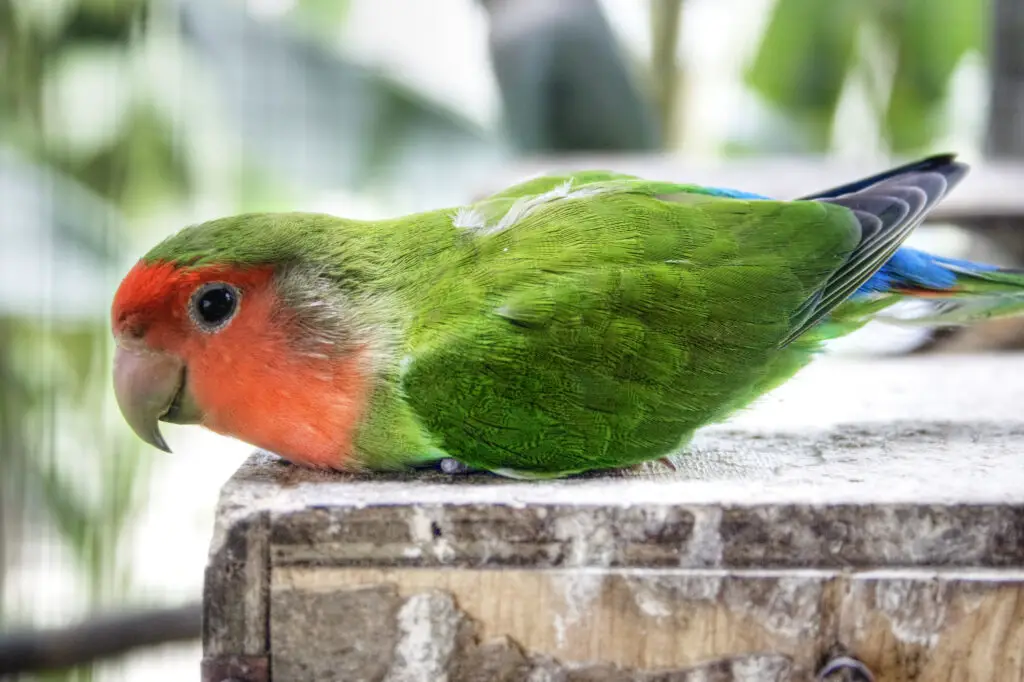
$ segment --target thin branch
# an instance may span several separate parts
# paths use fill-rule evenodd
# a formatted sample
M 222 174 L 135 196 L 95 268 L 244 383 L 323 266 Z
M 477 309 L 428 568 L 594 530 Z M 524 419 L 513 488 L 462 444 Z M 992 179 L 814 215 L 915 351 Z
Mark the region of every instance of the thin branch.
M 94 615 L 73 626 L 0 634 L 0 675 L 67 668 L 123 655 L 134 649 L 194 640 L 200 638 L 202 606 L 200 602 L 193 602 L 178 607 Z
M 677 58 L 677 49 L 679 37 L 683 0 L 651 0 L 651 29 L 652 43 L 651 64 L 652 78 L 666 146 L 671 147 L 676 141 L 677 133 L 681 127 L 676 118 L 678 90 L 681 70 Z

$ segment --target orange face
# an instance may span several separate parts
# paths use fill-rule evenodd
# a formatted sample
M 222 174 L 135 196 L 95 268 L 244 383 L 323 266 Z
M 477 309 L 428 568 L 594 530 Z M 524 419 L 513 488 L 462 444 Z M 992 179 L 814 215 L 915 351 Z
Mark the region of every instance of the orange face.
M 118 346 L 114 365 L 114 386 L 118 404 L 129 425 L 145 442 L 169 451 L 159 431 L 159 421 L 188 424 L 197 423 L 307 465 L 342 468 L 352 451 L 352 440 L 365 403 L 365 380 L 358 350 L 346 353 L 311 353 L 296 342 L 300 327 L 280 300 L 273 268 L 180 267 L 167 263 L 138 263 L 129 271 L 115 295 L 112 308 L 112 329 Z

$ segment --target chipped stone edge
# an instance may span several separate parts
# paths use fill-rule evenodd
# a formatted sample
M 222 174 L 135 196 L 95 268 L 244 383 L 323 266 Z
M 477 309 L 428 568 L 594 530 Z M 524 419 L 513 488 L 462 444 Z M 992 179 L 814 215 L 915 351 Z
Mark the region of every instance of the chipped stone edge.
M 457 504 L 348 506 L 342 503 L 271 515 L 272 528 L 310 523 L 308 536 L 296 541 L 276 539 L 272 561 L 275 566 L 483 567 L 522 566 L 526 556 L 534 568 L 779 568 L 832 568 L 864 570 L 905 567 L 965 568 L 1014 568 L 1024 556 L 1018 519 L 1024 519 L 1024 506 L 960 505 L 945 507 L 901 505 L 796 505 L 747 507 L 704 505 L 634 505 L 631 510 L 657 519 L 667 510 L 686 515 L 693 523 L 681 546 L 676 532 L 666 539 L 645 528 L 642 520 L 623 519 L 617 506 L 576 508 L 565 505 L 530 505 L 520 511 L 522 524 L 537 524 L 536 538 L 506 538 L 482 524 L 468 533 L 458 529 L 467 511 L 477 510 L 483 519 L 487 508 L 500 508 L 508 505 Z M 407 535 L 390 539 L 347 538 L 343 531 L 347 524 L 373 524 L 381 510 L 387 510 L 386 523 L 407 523 Z M 950 540 L 935 528 L 936 519 L 958 530 L 962 546 L 950 546 Z M 898 523 L 899 532 L 873 533 L 870 524 Z M 674 527 L 684 522 L 682 518 L 662 525 Z M 636 526 L 637 532 L 617 532 Z
M 202 639 L 205 671 L 208 664 L 216 668 L 216 660 L 244 659 L 253 670 L 269 669 L 268 646 L 270 562 L 270 515 L 268 511 L 256 509 L 235 498 L 236 491 L 248 482 L 241 475 L 248 469 L 257 469 L 263 462 L 262 458 L 251 457 L 222 489 L 204 575 Z M 253 663 L 262 657 L 267 659 L 267 666 Z

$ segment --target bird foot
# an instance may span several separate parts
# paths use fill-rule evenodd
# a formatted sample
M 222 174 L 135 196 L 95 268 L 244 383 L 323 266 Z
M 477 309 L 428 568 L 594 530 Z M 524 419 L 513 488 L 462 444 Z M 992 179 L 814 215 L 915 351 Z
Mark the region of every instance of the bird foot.
M 450 475 L 462 475 L 476 473 L 483 470 L 474 468 L 458 460 L 451 458 L 444 458 L 439 461 L 439 468 L 441 472 Z

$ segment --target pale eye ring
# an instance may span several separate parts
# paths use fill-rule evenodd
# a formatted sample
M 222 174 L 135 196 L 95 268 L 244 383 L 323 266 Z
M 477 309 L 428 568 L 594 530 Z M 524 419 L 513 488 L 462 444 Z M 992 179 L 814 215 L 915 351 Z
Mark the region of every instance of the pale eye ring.
M 203 331 L 211 333 L 219 331 L 225 327 L 237 313 L 240 304 L 241 296 L 240 291 L 232 285 L 224 282 L 210 282 L 199 287 L 193 294 L 189 303 L 189 314 L 194 323 Z

